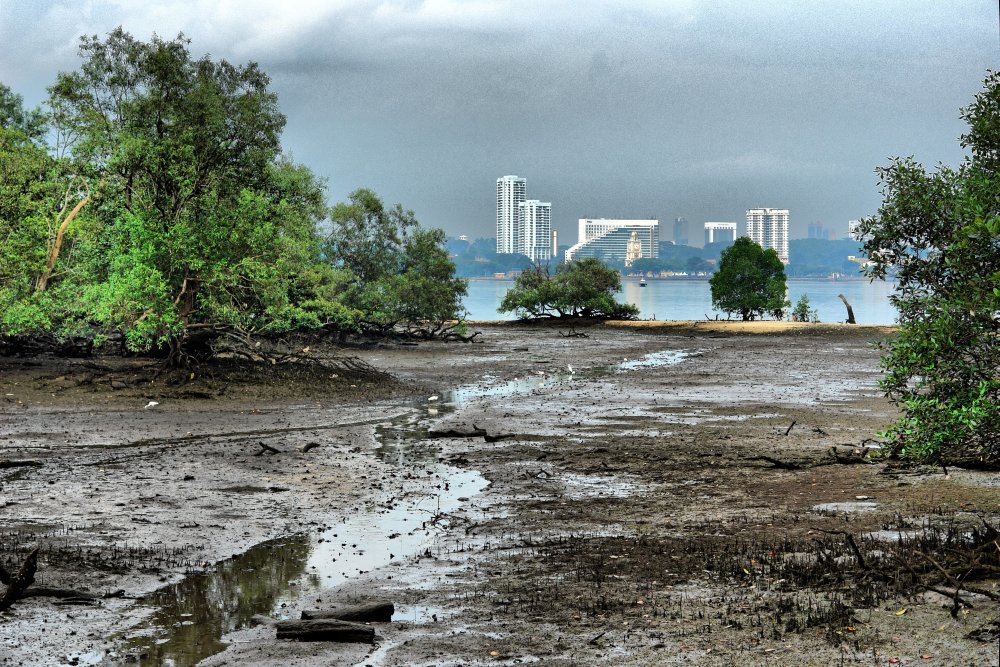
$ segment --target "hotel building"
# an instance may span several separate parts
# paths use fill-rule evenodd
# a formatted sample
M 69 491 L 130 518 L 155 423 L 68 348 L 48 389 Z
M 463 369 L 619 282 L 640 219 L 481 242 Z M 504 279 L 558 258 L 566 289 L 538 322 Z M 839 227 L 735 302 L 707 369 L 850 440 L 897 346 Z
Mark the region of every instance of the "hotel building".
M 629 265 L 637 258 L 655 258 L 659 256 L 659 220 L 578 219 L 578 242 L 566 251 L 565 258 L 567 262 L 586 257 L 593 257 L 609 263 L 620 263 Z

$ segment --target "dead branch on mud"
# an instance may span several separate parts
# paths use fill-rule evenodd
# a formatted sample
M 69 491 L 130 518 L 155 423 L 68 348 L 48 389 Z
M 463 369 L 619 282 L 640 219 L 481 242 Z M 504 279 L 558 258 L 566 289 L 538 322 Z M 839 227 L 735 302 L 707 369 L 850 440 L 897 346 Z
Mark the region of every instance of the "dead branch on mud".
M 589 338 L 589 334 L 584 332 L 580 332 L 576 331 L 575 327 L 571 327 L 568 332 L 564 333 L 560 331 L 558 332 L 561 337 L 566 338 Z
M 255 456 L 260 456 L 266 453 L 274 454 L 278 454 L 282 453 L 280 450 L 263 442 L 257 442 L 261 449 L 253 455 Z
M 763 461 L 771 464 L 773 468 L 788 470 L 802 470 L 833 465 L 847 465 L 874 464 L 875 462 L 867 456 L 869 451 L 866 447 L 861 449 L 852 447 L 839 449 L 833 445 L 827 452 L 827 456 L 812 459 L 798 460 L 784 460 L 765 455 L 759 455 L 746 458 L 747 461 Z

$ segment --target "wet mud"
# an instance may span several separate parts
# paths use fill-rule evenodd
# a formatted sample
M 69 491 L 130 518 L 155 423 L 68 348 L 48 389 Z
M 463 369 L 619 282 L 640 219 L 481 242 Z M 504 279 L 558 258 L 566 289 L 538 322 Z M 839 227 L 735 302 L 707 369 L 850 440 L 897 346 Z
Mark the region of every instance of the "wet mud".
M 982 471 L 905 469 L 852 459 L 896 413 L 877 390 L 879 328 L 811 327 L 758 331 L 712 326 L 595 327 L 586 338 L 564 337 L 553 327 L 484 326 L 481 343 L 389 346 L 353 352 L 394 379 L 289 379 L 268 395 L 267 382 L 249 387 L 206 378 L 198 389 L 166 389 L 131 380 L 119 389 L 77 382 L 81 369 L 69 360 L 0 362 L 0 459 L 35 459 L 39 466 L 0 470 L 0 559 L 12 570 L 31 547 L 40 547 L 39 583 L 114 595 L 83 606 L 29 597 L 1 616 L 3 664 L 454 665 L 476 664 L 663 665 L 997 664 L 996 605 L 986 597 L 965 593 L 970 605 L 951 615 L 951 598 L 878 575 L 918 553 L 939 554 L 985 537 L 981 526 L 1000 518 L 1000 476 Z M 273 628 L 251 624 L 254 614 L 296 619 L 303 609 L 370 600 L 393 600 L 397 610 L 392 624 L 378 624 L 376 646 L 277 641 Z M 986 579 L 977 585 L 995 592 L 997 581 Z

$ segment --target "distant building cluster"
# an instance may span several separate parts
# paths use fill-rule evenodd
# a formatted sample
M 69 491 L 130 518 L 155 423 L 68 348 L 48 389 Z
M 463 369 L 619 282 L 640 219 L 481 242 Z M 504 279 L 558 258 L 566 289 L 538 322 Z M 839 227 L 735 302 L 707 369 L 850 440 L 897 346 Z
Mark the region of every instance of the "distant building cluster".
M 640 258 L 659 258 L 659 221 L 655 219 L 626 220 L 622 219 L 599 219 L 585 218 L 578 220 L 578 242 L 566 251 L 565 258 L 567 262 L 586 257 L 591 257 L 614 263 L 623 263 L 626 268 Z
M 579 229 L 577 242 L 566 250 L 564 257 L 566 261 L 586 257 L 595 257 L 611 263 L 620 263 L 628 267 L 638 259 L 659 257 L 660 240 L 669 245 L 665 236 L 672 231 L 672 242 L 677 245 L 691 245 L 691 225 L 685 217 L 675 217 L 671 229 L 665 230 L 661 238 L 659 219 L 624 219 L 582 218 L 578 220 Z M 498 253 L 523 254 L 536 263 L 547 262 L 559 253 L 556 232 L 551 229 L 551 203 L 527 198 L 526 179 L 515 175 L 506 175 L 497 179 L 497 210 L 496 247 Z M 789 210 L 778 208 L 751 208 L 746 210 L 745 235 L 766 249 L 773 249 L 784 264 L 789 264 Z M 703 223 L 704 245 L 733 243 L 739 235 L 738 223 L 734 221 L 712 221 Z M 835 240 L 839 234 L 819 223 L 808 224 L 808 239 Z M 848 221 L 847 238 L 858 240 L 859 221 Z
M 497 179 L 497 204 L 496 247 L 498 253 L 510 254 L 517 253 L 525 255 L 534 262 L 539 263 L 548 261 L 553 257 L 556 247 L 555 240 L 551 227 L 551 203 L 526 198 L 526 179 L 513 175 L 507 175 Z

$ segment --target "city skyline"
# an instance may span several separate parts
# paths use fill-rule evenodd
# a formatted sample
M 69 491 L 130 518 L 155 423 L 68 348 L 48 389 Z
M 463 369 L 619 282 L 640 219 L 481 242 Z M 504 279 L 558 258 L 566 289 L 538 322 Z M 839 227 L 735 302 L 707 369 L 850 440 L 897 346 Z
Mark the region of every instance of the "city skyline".
M 980 87 L 987 68 L 998 68 L 996 4 L 970 0 L 801 3 L 791 1 L 696 3 L 690 0 L 530 3 L 525 0 L 487 2 L 357 0 L 344 3 L 176 0 L 140 4 L 121 0 L 0 2 L 0 79 L 33 106 L 42 103 L 58 72 L 78 69 L 77 42 L 82 34 L 104 35 L 119 25 L 141 39 L 185 33 L 193 55 L 261 64 L 288 120 L 283 140 L 286 151 L 329 181 L 331 202 L 344 201 L 356 187 L 370 187 L 386 200 L 414 210 L 424 224 L 441 227 L 450 235 L 489 236 L 493 221 L 484 185 L 501 173 L 521 172 L 554 205 L 552 228 L 571 237 L 578 217 L 596 215 L 703 221 L 739 219 L 748 202 L 779 202 L 796 212 L 790 235 L 804 238 L 808 223 L 840 229 L 845 221 L 873 214 L 881 201 L 874 170 L 894 155 L 913 155 L 927 165 L 957 163 L 963 155 L 955 140 L 965 129 L 958 113 Z

